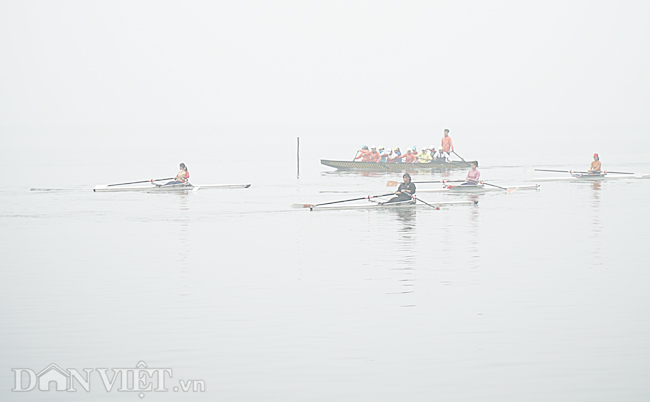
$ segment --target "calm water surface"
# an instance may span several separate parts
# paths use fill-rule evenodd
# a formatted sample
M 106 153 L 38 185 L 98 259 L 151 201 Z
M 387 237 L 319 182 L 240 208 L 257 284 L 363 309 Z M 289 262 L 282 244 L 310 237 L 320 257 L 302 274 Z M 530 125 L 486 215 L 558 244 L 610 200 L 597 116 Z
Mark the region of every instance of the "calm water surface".
M 133 368 L 142 360 L 151 368 L 173 368 L 169 389 L 181 380 L 204 380 L 206 392 L 147 392 L 144 400 L 269 401 L 432 401 L 646 401 L 650 399 L 650 273 L 648 269 L 650 228 L 647 207 L 650 196 L 650 180 L 615 180 L 591 183 L 543 182 L 539 191 L 496 192 L 477 196 L 478 205 L 408 211 L 322 211 L 290 208 L 292 203 L 315 203 L 387 192 L 386 181 L 399 179 L 399 174 L 336 173 L 309 161 L 299 180 L 292 176 L 292 162 L 275 168 L 283 177 L 247 170 L 230 180 L 193 180 L 197 183 L 253 182 L 251 189 L 201 191 L 184 194 L 123 193 L 92 193 L 98 175 L 110 180 L 110 170 L 84 174 L 82 181 L 49 179 L 5 187 L 0 193 L 0 227 L 3 279 L 0 283 L 0 392 L 2 400 L 140 400 L 138 393 L 106 392 L 94 376 L 91 392 L 14 392 L 14 368 L 29 368 L 38 372 L 53 362 L 63 368 Z M 499 184 L 524 183 L 542 175 L 524 173 L 524 163 L 482 166 L 483 178 Z M 423 201 L 466 199 L 470 197 L 420 193 Z M 438 179 L 441 174 L 418 174 L 414 180 Z M 30 187 L 54 188 L 58 191 L 29 191 Z M 644 168 L 620 163 L 618 170 Z M 51 162 L 45 170 L 66 168 Z M 91 164 L 77 166 L 88 172 Z

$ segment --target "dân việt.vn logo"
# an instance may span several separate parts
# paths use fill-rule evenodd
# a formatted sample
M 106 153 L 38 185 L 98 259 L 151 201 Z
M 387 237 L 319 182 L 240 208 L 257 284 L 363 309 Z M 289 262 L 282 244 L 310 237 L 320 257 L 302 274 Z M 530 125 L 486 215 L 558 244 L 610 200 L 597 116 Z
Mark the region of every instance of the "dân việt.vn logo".
M 76 392 L 82 389 L 87 392 L 91 392 L 91 388 L 98 389 L 96 384 L 100 383 L 100 388 L 107 392 L 140 392 L 140 397 L 144 397 L 146 392 L 205 392 L 205 384 L 204 380 L 179 380 L 176 386 L 169 385 L 174 371 L 170 368 L 149 368 L 144 361 L 140 361 L 135 368 L 102 368 L 64 369 L 53 363 L 38 372 L 28 368 L 13 368 L 15 378 L 13 392 L 45 391 Z

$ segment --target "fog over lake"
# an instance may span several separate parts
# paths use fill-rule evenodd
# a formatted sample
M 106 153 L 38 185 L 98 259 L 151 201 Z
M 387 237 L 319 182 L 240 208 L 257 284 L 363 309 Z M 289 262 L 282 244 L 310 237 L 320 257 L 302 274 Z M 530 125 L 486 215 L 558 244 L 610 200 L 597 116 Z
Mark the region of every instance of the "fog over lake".
M 649 174 L 650 124 L 650 3 L 635 1 L 456 1 L 241 1 L 237 2 L 115 1 L 1 1 L 0 6 L 0 165 L 7 176 L 0 192 L 0 400 L 30 400 L 381 401 L 647 401 L 650 397 L 650 330 L 649 213 L 650 181 L 627 174 L 596 181 L 571 180 L 569 174 L 533 172 L 535 168 L 584 171 L 598 152 L 604 170 Z M 387 181 L 401 181 L 401 172 L 345 172 L 320 165 L 320 159 L 351 161 L 361 146 L 437 148 L 447 127 L 457 154 L 478 162 L 482 180 L 496 185 L 541 183 L 540 189 L 471 195 L 428 192 L 440 184 L 417 184 L 417 196 L 428 203 L 471 200 L 477 205 L 406 209 L 314 211 L 291 204 L 314 204 L 392 192 Z M 94 185 L 174 177 L 181 161 L 189 167 L 191 184 L 251 184 L 250 188 L 169 193 L 95 193 Z M 141 373 L 169 369 L 165 393 L 119 382 L 108 391 L 100 371 Z M 415 182 L 466 178 L 466 169 L 410 171 Z M 76 391 L 56 391 L 56 378 L 89 369 L 89 391 L 70 377 Z

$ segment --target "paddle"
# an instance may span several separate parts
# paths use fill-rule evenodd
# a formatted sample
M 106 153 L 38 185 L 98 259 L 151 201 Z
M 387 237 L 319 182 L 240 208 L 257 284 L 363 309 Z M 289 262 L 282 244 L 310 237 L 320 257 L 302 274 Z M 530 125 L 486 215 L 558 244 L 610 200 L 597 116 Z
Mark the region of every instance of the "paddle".
M 457 182 L 463 182 L 466 180 L 440 180 L 436 181 L 420 181 L 412 182 L 416 184 L 431 183 L 438 183 Z M 386 185 L 388 187 L 394 187 L 396 186 L 400 183 L 396 181 L 388 181 Z
M 355 161 L 357 156 L 359 152 L 360 151 L 356 151 L 354 158 L 352 159 L 353 163 Z
M 154 179 L 142 181 L 129 182 L 123 183 L 110 184 L 106 185 L 108 187 L 122 185 L 134 184 L 143 183 L 147 183 L 153 181 L 172 180 L 175 178 L 163 178 L 161 179 Z
M 293 204 L 292 207 L 295 208 L 310 208 L 318 206 L 328 205 L 333 204 L 360 200 L 376 198 L 393 195 L 396 193 L 389 193 L 387 194 L 369 196 L 356 198 L 343 200 L 324 203 L 316 204 Z
M 571 173 L 580 173 L 587 174 L 590 172 L 580 171 L 569 171 L 561 170 L 543 169 L 534 169 L 534 171 L 541 171 L 552 172 Z
M 469 166 L 471 165 L 467 162 L 459 155 L 453 150 L 451 152 L 460 158 L 463 162 Z
M 431 207 L 432 208 L 439 210 L 441 208 L 432 205 L 418 198 L 414 195 L 412 197 L 417 201 L 419 201 L 424 204 Z

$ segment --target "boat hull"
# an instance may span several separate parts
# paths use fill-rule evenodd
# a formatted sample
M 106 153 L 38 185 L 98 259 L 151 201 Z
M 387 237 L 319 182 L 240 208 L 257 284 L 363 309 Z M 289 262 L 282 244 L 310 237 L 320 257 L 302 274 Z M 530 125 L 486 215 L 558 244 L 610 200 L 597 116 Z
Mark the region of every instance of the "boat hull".
M 468 168 L 470 163 L 476 161 L 461 162 L 463 161 L 441 162 L 433 161 L 429 163 L 393 163 L 371 162 L 345 161 L 328 160 L 322 159 L 321 164 L 341 170 L 366 171 L 395 172 L 409 170 L 444 170 Z
M 106 185 L 98 185 L 92 190 L 95 192 L 127 192 L 131 191 L 150 192 L 183 192 L 210 189 L 227 189 L 246 188 L 250 187 L 250 184 L 240 184 L 232 185 L 228 184 L 218 185 L 196 185 L 198 186 L 191 185 L 180 184 L 176 185 L 158 186 L 153 185 L 149 186 L 130 186 L 132 187 L 124 186 L 120 187 L 120 186 L 111 187 Z
M 458 194 L 475 193 L 482 193 L 498 191 L 505 191 L 501 188 L 484 186 L 456 186 L 449 188 L 429 189 L 425 189 L 419 188 L 417 192 L 425 192 L 448 193 Z M 520 190 L 536 190 L 541 186 L 537 184 L 532 185 L 507 185 L 499 186 L 511 191 Z
M 384 204 L 376 203 L 371 203 L 363 205 L 341 205 L 319 206 L 314 206 L 310 207 L 310 211 L 339 210 L 361 210 L 404 209 L 421 208 L 425 207 L 431 210 L 431 206 L 435 207 L 439 207 L 459 205 L 473 205 L 477 203 L 476 201 L 456 201 L 434 202 L 428 202 L 428 205 L 411 201 L 406 201 L 404 202 L 400 202 Z

